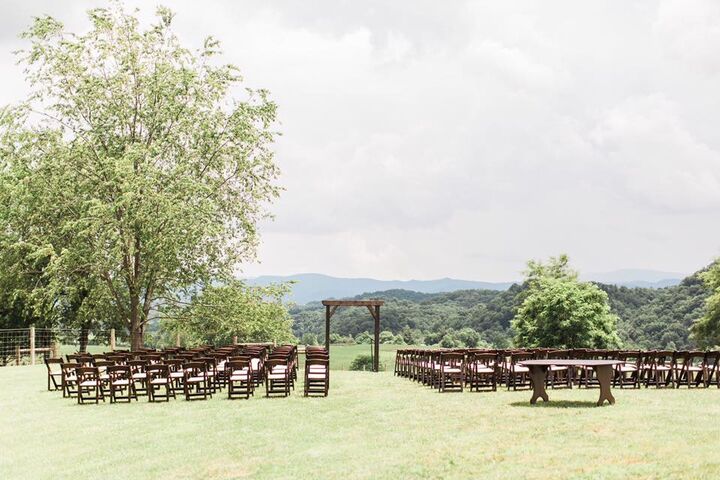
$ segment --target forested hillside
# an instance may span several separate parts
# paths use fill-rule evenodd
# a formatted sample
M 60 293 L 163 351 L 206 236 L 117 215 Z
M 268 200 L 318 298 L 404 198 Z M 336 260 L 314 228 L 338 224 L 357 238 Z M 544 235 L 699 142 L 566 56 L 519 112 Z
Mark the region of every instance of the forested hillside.
M 506 291 L 486 290 L 464 290 L 447 293 L 427 294 L 404 290 L 392 290 L 362 294 L 356 298 L 381 298 L 387 301 L 382 310 L 382 342 L 397 343 L 455 346 L 491 345 L 498 347 L 511 347 L 513 335 L 509 325 L 520 302 L 519 294 L 525 287 L 514 285 Z M 689 348 L 694 346 L 689 336 L 689 326 L 701 316 L 708 292 L 696 274 L 683 280 L 680 285 L 660 289 L 619 287 L 613 285 L 597 284 L 608 294 L 612 310 L 619 318 L 618 330 L 625 348 Z M 366 309 L 356 308 L 339 310 L 333 317 L 331 327 L 332 340 L 338 342 L 369 342 L 373 326 L 372 319 Z M 293 329 L 298 338 L 309 343 L 324 340 L 324 308 L 318 301 L 291 309 L 291 314 L 295 320 Z

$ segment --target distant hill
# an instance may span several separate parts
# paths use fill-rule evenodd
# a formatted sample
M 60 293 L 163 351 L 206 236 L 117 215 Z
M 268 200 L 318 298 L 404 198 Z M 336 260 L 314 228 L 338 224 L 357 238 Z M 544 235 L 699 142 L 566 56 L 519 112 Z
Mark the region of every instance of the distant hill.
M 685 274 L 674 272 L 669 272 L 640 269 L 622 269 L 608 272 L 581 274 L 581 280 L 588 280 L 609 285 L 613 285 L 629 287 L 652 288 L 663 288 L 679 285 L 686 276 Z
M 349 298 L 369 292 L 385 292 L 389 290 L 402 290 L 428 294 L 451 292 L 461 290 L 485 290 L 506 291 L 514 282 L 486 282 L 445 278 L 433 280 L 380 280 L 369 278 L 343 278 L 314 273 L 305 273 L 285 276 L 263 276 L 247 279 L 248 283 L 254 285 L 267 285 L 273 283 L 293 281 L 297 282 L 293 287 L 293 292 L 289 300 L 299 304 L 303 304 L 330 298 Z M 684 275 L 676 273 L 647 270 L 626 270 L 584 275 L 582 280 L 590 280 L 601 283 L 626 287 L 659 288 L 671 287 L 680 284 Z
M 447 278 L 432 280 L 410 280 L 406 281 L 390 280 L 379 280 L 368 278 L 341 278 L 315 273 L 308 273 L 285 276 L 264 276 L 248 279 L 248 283 L 254 285 L 266 285 L 272 283 L 292 281 L 298 282 L 293 286 L 293 293 L 290 300 L 300 304 L 331 298 L 348 298 L 367 292 L 372 292 L 394 290 L 407 290 L 422 293 L 436 293 L 475 289 L 505 291 L 511 286 L 513 282 L 487 282 L 462 280 Z

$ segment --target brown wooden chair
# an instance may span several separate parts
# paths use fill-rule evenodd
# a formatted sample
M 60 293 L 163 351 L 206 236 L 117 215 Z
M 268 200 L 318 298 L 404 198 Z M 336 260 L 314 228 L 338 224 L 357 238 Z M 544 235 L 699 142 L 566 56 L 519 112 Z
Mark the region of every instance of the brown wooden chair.
M 304 384 L 304 396 L 317 395 L 327 396 L 329 389 L 329 357 L 321 355 L 311 355 L 305 361 Z
M 77 398 L 78 404 L 84 404 L 91 401 L 96 404 L 99 403 L 99 399 L 104 401 L 104 396 L 99 372 L 97 367 L 79 367 L 76 369 L 77 377 Z
M 672 367 L 673 351 L 656 351 L 650 353 L 646 359 L 645 369 L 647 373 L 645 380 L 645 384 L 646 388 L 654 384 L 657 388 L 666 387 L 672 382 Z
M 55 390 L 62 390 L 62 371 L 61 367 L 64 362 L 62 358 L 45 358 L 44 361 L 47 371 L 47 387 L 48 391 Z
M 707 375 L 707 370 L 705 362 L 706 357 L 706 353 L 702 351 L 689 351 L 685 352 L 676 352 L 673 357 L 672 372 L 672 382 L 676 389 L 685 384 L 688 388 L 701 386 L 705 387 L 705 379 Z
M 185 364 L 183 384 L 185 397 L 187 401 L 195 399 L 206 399 L 213 394 L 210 390 L 209 379 L 207 373 L 207 365 L 205 361 L 193 361 Z
M 151 402 L 155 402 L 159 400 L 168 402 L 170 398 L 175 398 L 175 393 L 172 387 L 172 379 L 170 373 L 170 366 L 163 364 L 151 364 L 146 367 L 148 395 L 148 400 Z M 165 394 L 158 393 L 164 388 L 165 390 Z
M 639 388 L 640 373 L 642 357 L 641 352 L 637 351 L 627 351 L 617 353 L 617 359 L 621 362 L 615 366 L 613 385 L 622 388 L 628 386 L 632 388 Z
M 707 351 L 704 362 L 706 369 L 706 377 L 704 380 L 706 387 L 710 387 L 714 382 L 719 389 L 720 387 L 720 351 Z
M 462 392 L 464 387 L 464 382 L 465 356 L 463 353 L 451 352 L 440 352 L 439 379 L 439 392 L 454 391 Z
M 512 352 L 510 355 L 510 360 L 507 366 L 507 387 L 509 391 L 511 387 L 514 390 L 531 387 L 531 383 L 529 373 L 529 368 L 521 364 L 525 360 L 532 360 L 535 356 L 535 354 L 530 352 Z
M 497 387 L 497 383 L 498 357 L 497 353 L 469 352 L 467 356 L 466 369 L 467 378 L 466 378 L 470 391 L 481 391 L 485 390 L 496 391 Z
M 555 365 L 550 365 L 547 372 L 546 382 L 546 386 L 550 386 L 552 389 L 559 388 L 572 388 L 573 380 L 572 374 L 574 370 L 567 366 Z M 570 358 L 570 350 L 548 350 L 542 355 L 549 359 L 566 359 Z
M 253 375 L 250 358 L 244 359 L 230 360 L 225 363 L 225 369 L 227 377 L 228 399 L 244 397 L 246 400 L 254 393 L 254 386 Z
M 72 397 L 77 395 L 77 374 L 76 372 L 77 368 L 81 367 L 81 364 L 76 362 L 69 362 L 61 364 L 61 381 L 63 392 L 63 397 Z
M 148 365 L 147 361 L 143 360 L 131 360 L 126 363 L 131 369 L 132 375 L 132 379 L 134 384 L 134 388 L 137 395 L 143 395 L 147 394 L 147 379 L 146 368 Z
M 269 358 L 265 363 L 265 377 L 266 397 L 273 395 L 289 396 L 291 388 L 291 372 L 287 360 L 282 358 Z
M 107 367 L 107 372 L 109 387 L 109 392 L 110 403 L 115 403 L 120 400 L 129 402 L 133 399 L 137 401 L 137 396 L 131 372 L 131 368 L 127 365 L 115 365 Z

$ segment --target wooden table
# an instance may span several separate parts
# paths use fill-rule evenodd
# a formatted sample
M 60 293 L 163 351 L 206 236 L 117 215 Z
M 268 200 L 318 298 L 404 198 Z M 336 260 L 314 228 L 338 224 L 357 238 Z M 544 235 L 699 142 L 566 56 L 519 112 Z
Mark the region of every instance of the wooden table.
M 551 366 L 586 367 L 595 369 L 600 389 L 600 394 L 597 405 L 601 407 L 606 399 L 611 405 L 615 403 L 615 399 L 611 392 L 611 385 L 613 377 L 614 366 L 624 362 L 617 360 L 594 360 L 572 359 L 545 359 L 541 360 L 528 360 L 519 362 L 519 365 L 528 366 L 534 392 L 530 403 L 535 404 L 538 398 L 542 398 L 547 403 L 548 397 L 545 387 L 547 370 Z

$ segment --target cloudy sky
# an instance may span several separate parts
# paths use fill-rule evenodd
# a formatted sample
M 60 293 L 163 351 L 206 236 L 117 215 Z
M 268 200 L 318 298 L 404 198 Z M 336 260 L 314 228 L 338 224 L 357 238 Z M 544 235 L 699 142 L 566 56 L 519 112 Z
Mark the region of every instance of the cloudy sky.
M 197 47 L 208 33 L 222 40 L 227 60 L 240 66 L 248 86 L 268 88 L 279 107 L 281 137 L 276 148 L 285 193 L 272 209 L 276 220 L 262 225 L 261 263 L 244 266 L 247 275 L 311 272 L 390 279 L 425 279 L 445 277 L 500 281 L 518 278 L 526 260 L 567 252 L 580 270 L 594 272 L 628 268 L 642 268 L 686 273 L 695 271 L 720 253 L 720 4 L 717 0 L 485 2 L 291 0 L 287 1 L 166 1 L 177 12 L 176 31 L 189 46 Z M 11 52 L 23 45 L 16 36 L 36 14 L 51 13 L 76 32 L 88 28 L 83 11 L 103 2 L 3 1 L 0 8 L 0 105 L 18 100 L 25 92 L 23 78 Z M 151 14 L 153 2 L 133 2 Z

